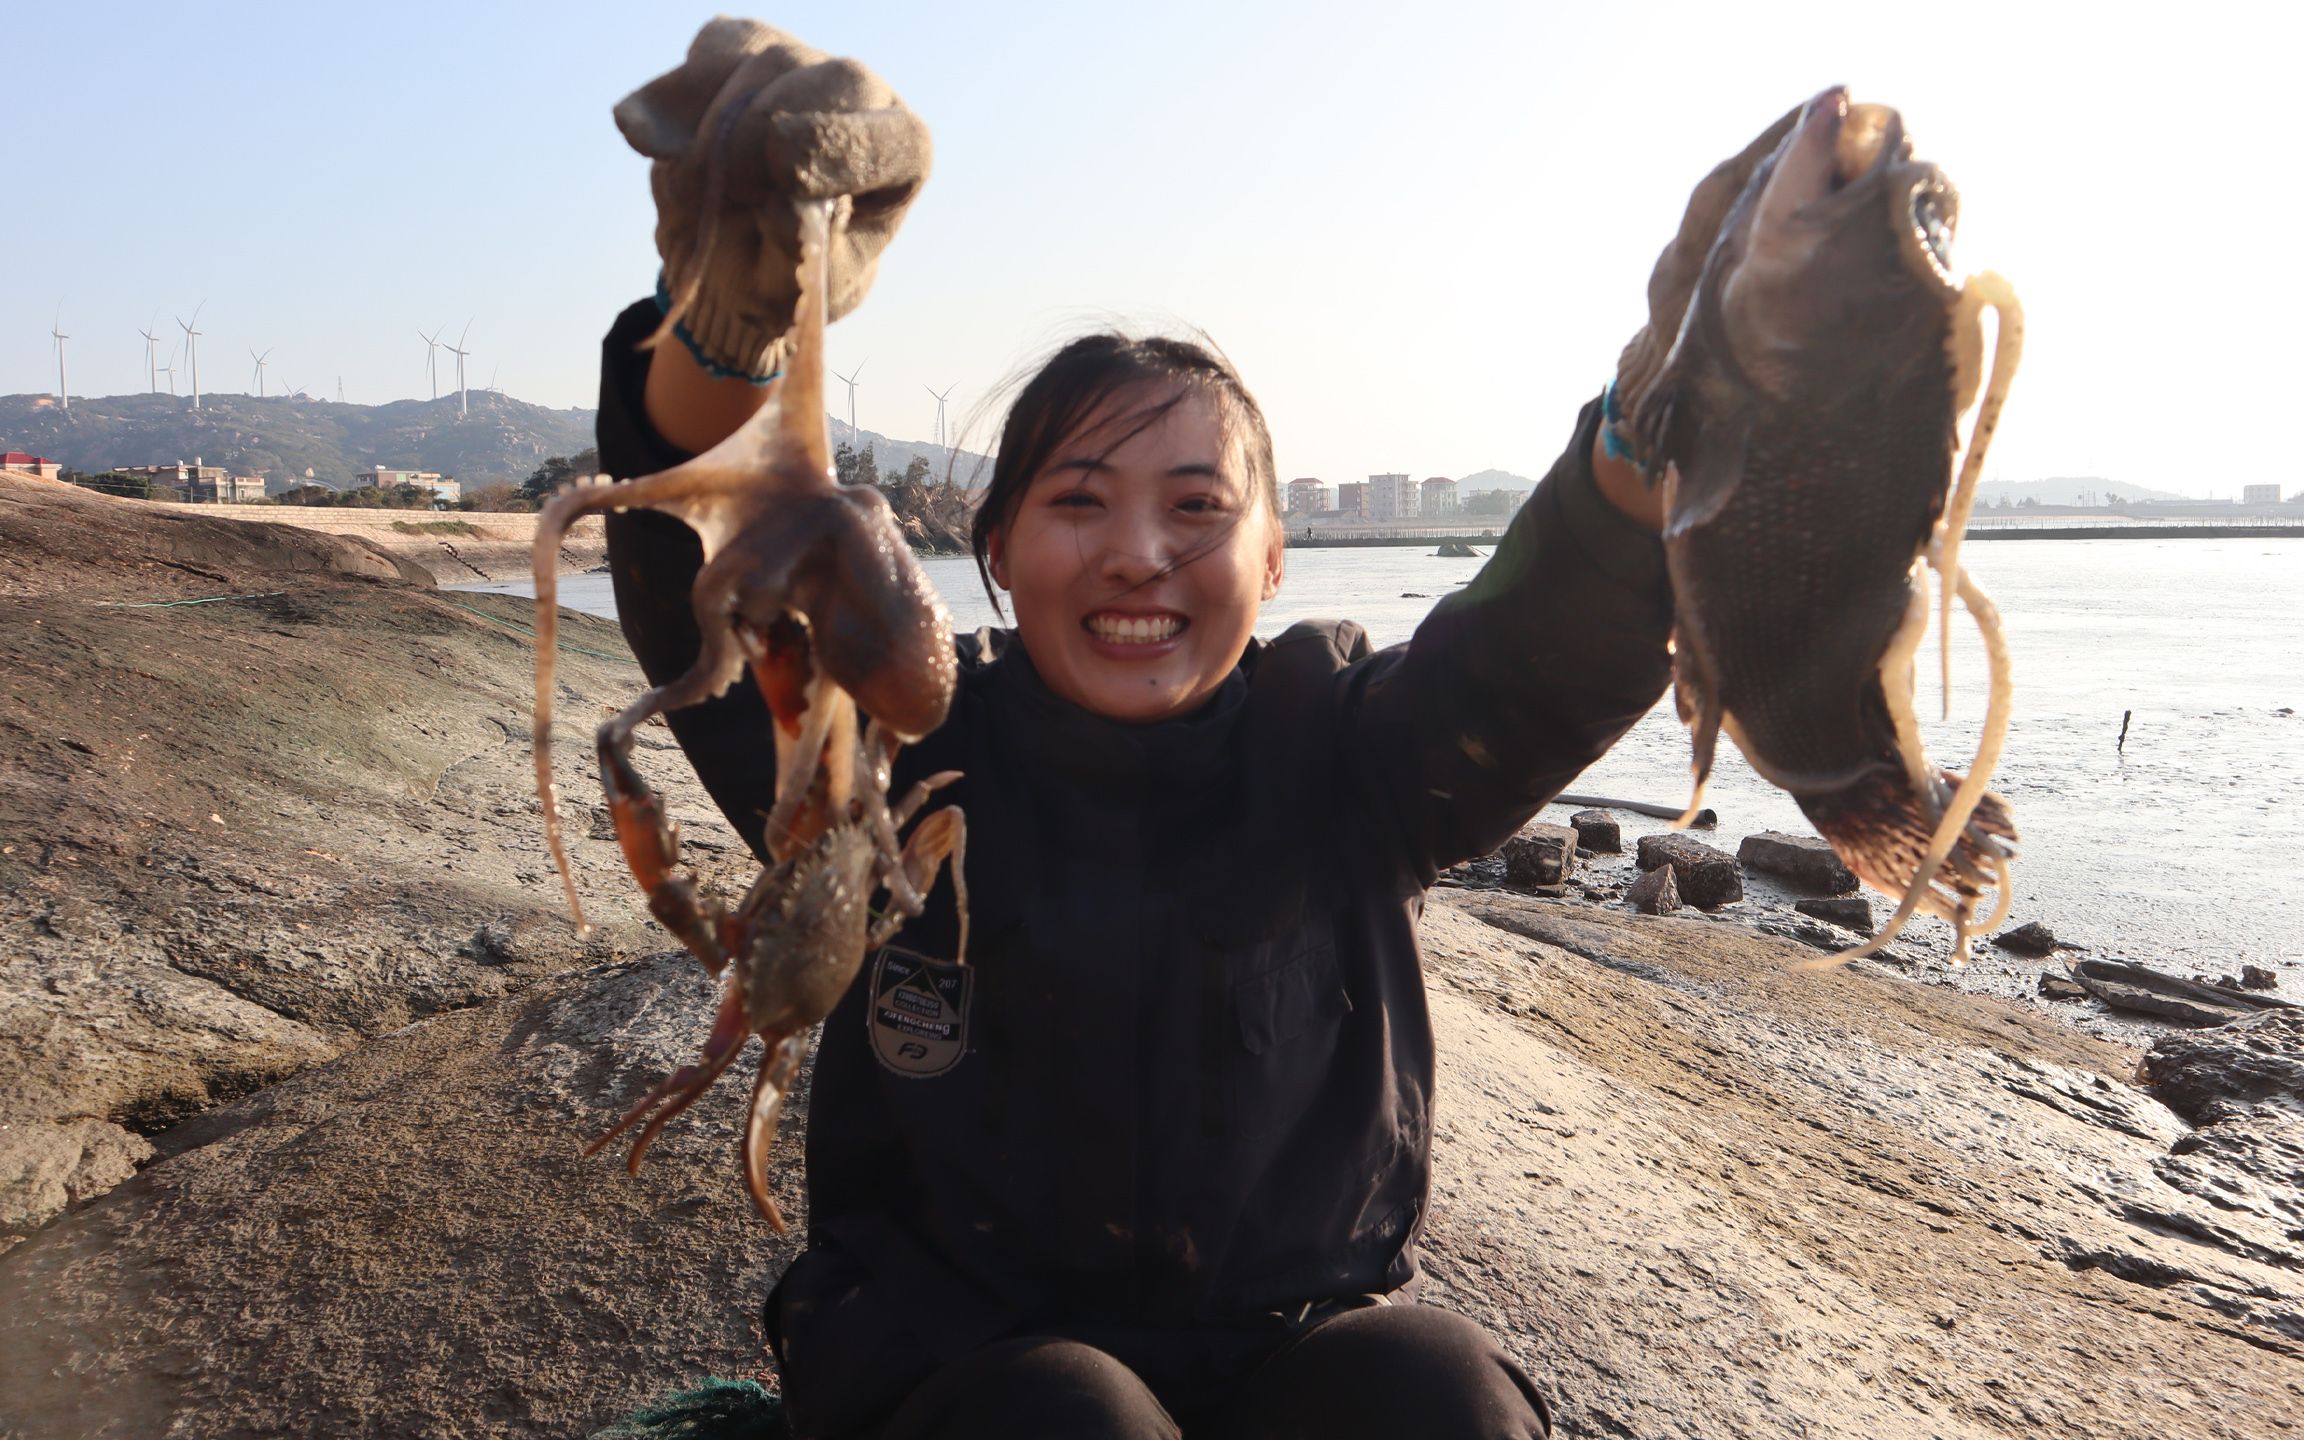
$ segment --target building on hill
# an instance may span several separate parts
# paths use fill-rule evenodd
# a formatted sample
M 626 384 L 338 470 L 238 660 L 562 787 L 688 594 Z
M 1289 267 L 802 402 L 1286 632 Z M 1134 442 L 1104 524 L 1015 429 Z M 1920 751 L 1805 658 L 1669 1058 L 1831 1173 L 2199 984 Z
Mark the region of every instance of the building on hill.
M 179 500 L 203 503 L 237 503 L 218 498 L 232 492 L 231 479 L 225 467 L 206 467 L 198 456 L 188 464 L 181 461 L 159 465 L 112 467 L 115 473 L 139 476 L 173 491 Z M 262 488 L 259 482 L 249 499 L 261 498 Z
M 354 488 L 371 487 L 384 491 L 406 486 L 429 492 L 435 505 L 453 505 L 462 498 L 460 482 L 437 473 L 402 469 L 381 468 L 354 473 Z
M 1458 513 L 1456 481 L 1448 477 L 1431 477 L 1421 483 L 1421 514 L 1428 519 L 1442 519 L 1452 517 Z
M 1374 521 L 1414 519 L 1419 515 L 1420 492 L 1406 474 L 1370 475 L 1367 482 L 1367 516 Z
M 60 478 L 62 468 L 60 462 L 23 452 L 7 451 L 0 453 L 0 468 L 52 479 Z
M 1317 513 L 1330 508 L 1329 488 L 1316 478 L 1300 478 L 1289 481 L 1285 513 L 1292 515 Z
M 1370 517 L 1367 496 L 1369 486 L 1364 482 L 1344 482 L 1337 487 L 1337 512 L 1342 519 L 1349 521 L 1365 520 Z

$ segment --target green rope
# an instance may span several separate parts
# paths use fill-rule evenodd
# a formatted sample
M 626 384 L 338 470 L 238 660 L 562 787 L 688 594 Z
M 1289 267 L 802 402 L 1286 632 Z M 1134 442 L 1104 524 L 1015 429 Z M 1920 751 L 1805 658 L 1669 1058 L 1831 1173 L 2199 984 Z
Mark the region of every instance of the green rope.
M 588 1440 L 783 1440 L 782 1399 L 753 1381 L 707 1379 L 701 1386 L 656 1400 L 633 1414 L 591 1434 Z
M 535 630 L 516 621 L 493 615 L 477 608 L 457 602 L 448 602 L 456 608 L 461 609 L 534 640 L 540 639 Z M 612 661 L 631 662 L 634 657 L 627 655 L 616 655 L 589 649 L 563 641 L 558 648 L 574 653 Z
M 225 601 L 267 598 L 287 594 L 284 591 L 237 595 L 226 595 L 165 602 L 93 602 L 96 606 L 104 608 L 169 608 L 217 603 Z

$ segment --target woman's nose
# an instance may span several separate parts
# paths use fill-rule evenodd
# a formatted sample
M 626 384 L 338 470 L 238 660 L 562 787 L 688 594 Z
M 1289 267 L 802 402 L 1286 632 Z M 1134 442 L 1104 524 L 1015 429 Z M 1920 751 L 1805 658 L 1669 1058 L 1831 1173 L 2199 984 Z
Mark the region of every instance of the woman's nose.
M 1098 565 L 1105 578 L 1126 583 L 1142 583 L 1161 573 L 1171 565 L 1172 536 L 1159 517 L 1136 507 L 1120 507 L 1105 528 L 1105 543 Z

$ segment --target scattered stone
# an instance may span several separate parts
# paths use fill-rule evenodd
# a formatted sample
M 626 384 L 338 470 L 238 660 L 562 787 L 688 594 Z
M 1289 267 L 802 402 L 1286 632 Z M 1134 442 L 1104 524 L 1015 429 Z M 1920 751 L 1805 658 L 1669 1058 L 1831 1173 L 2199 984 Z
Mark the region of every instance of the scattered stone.
M 1568 827 L 1538 822 L 1525 826 L 1521 832 L 1505 842 L 1499 852 L 1504 861 L 1505 883 L 1512 888 L 1525 890 L 1563 885 L 1573 874 L 1575 866 L 1576 833 Z
M 2269 991 L 2277 989 L 2278 981 L 2276 974 L 2267 967 L 2252 965 L 2244 965 L 2240 977 L 2240 986 L 2250 990 Z
M 2042 957 L 2052 954 L 2060 945 L 2050 928 L 2044 922 L 2032 921 L 1995 937 L 1992 942 L 1995 946 L 2018 954 L 2035 957 Z
M 1669 864 L 1660 864 L 1645 874 L 1626 891 L 1625 900 L 1635 910 L 1643 914 L 1656 915 L 1667 914 L 1681 907 L 1682 899 L 1676 881 L 1675 869 Z
M 1429 595 L 1419 592 L 1402 592 L 1399 598 L 1431 598 Z
M 1618 854 L 1622 851 L 1620 822 L 1612 812 L 1604 809 L 1588 809 L 1575 812 L 1570 818 L 1570 825 L 1576 832 L 1580 847 L 1597 854 Z
M 2089 990 L 2068 976 L 2045 970 L 2039 977 L 2038 992 L 2044 998 L 2055 1001 L 2079 1001 L 2088 998 Z
M 1799 912 L 1868 937 L 1875 932 L 1875 918 L 1870 900 L 1861 895 L 1834 898 L 1798 900 L 1793 907 Z
M 1800 836 L 1770 831 L 1747 836 L 1740 844 L 1738 858 L 1744 865 L 1787 881 L 1794 887 L 1827 895 L 1847 895 L 1859 889 L 1858 877 L 1835 855 L 1829 843 L 1818 837 Z
M 2280 1009 L 2256 1015 L 2211 1031 L 2172 1033 L 2157 1040 L 2144 1061 L 2143 1075 L 2162 1102 L 2194 1125 L 2211 1124 L 2263 1103 L 2304 1116 L 2304 1009 Z
M 1478 553 L 1463 541 L 1443 541 L 1433 555 L 1437 558 L 1477 558 Z
M 1706 908 L 1732 903 L 1743 898 L 1742 869 L 1735 858 L 1684 833 L 1640 837 L 1636 847 L 1638 866 L 1645 871 L 1668 865 L 1674 871 L 1677 888 L 1683 903 Z

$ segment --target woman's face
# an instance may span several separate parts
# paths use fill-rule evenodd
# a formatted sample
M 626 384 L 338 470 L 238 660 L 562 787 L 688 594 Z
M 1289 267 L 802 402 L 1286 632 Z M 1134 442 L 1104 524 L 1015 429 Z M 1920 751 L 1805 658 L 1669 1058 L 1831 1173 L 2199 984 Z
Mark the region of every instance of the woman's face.
M 1209 699 L 1232 671 L 1251 637 L 1260 603 L 1276 594 L 1282 572 L 1282 537 L 1264 498 L 1251 493 L 1237 446 L 1226 443 L 1215 398 L 1195 388 L 1179 394 L 1139 385 L 1114 394 L 1056 449 L 1049 464 L 1031 479 L 1008 520 L 989 536 L 988 557 L 994 581 L 1009 592 L 1023 646 L 1053 692 L 1093 713 L 1131 723 L 1151 723 L 1187 714 Z M 1144 425 L 1142 412 L 1173 398 L 1165 413 Z

